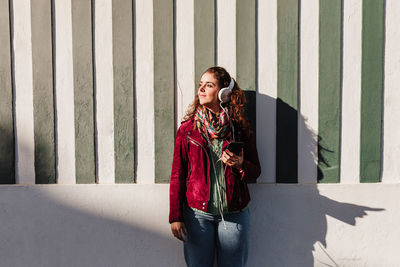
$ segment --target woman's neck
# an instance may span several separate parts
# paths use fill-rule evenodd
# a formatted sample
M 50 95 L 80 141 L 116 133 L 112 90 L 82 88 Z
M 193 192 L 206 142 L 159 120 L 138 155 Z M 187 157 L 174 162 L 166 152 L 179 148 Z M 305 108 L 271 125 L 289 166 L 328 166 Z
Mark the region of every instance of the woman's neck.
M 215 114 L 219 114 L 221 110 L 221 108 L 218 104 L 216 105 L 204 105 L 204 107 L 205 107 Z

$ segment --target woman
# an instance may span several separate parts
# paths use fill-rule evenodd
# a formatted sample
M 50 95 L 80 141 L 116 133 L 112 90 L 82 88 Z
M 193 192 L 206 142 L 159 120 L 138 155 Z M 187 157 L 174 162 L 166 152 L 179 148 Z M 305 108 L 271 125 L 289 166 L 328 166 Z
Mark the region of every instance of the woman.
M 245 105 L 246 101 L 244 93 L 223 67 L 211 67 L 205 71 L 201 78 L 198 92 L 183 121 L 177 132 L 172 167 L 170 185 L 170 210 L 169 219 L 173 235 L 184 242 L 184 250 L 185 260 L 188 266 L 213 266 L 215 250 L 217 255 L 218 266 L 244 266 L 247 259 L 247 244 L 249 228 L 249 211 L 247 207 L 250 200 L 249 193 L 246 182 L 257 178 L 261 171 L 254 136 L 250 128 L 250 124 L 245 116 Z M 231 143 L 235 143 L 235 147 L 227 146 Z

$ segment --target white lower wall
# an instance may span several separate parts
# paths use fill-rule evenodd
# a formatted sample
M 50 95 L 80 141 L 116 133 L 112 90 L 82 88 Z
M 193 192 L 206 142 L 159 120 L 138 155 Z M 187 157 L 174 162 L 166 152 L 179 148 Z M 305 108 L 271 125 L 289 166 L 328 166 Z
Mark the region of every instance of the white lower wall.
M 119 185 L 0 185 L 0 266 L 177 266 L 184 266 L 182 245 L 170 235 L 168 220 L 168 185 Z M 396 227 L 400 219 L 400 211 L 397 207 L 400 184 L 310 185 L 257 184 L 250 186 L 253 199 L 250 206 L 251 216 L 251 231 L 248 266 L 335 266 L 335 262 L 339 266 L 398 266 L 400 255 L 397 251 L 400 238 L 400 228 Z

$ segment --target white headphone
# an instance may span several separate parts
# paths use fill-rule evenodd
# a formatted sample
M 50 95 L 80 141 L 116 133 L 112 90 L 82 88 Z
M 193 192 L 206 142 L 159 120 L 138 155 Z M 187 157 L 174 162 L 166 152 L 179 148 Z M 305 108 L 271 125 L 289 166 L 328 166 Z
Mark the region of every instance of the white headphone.
M 231 77 L 230 83 L 228 87 L 221 88 L 219 92 L 218 93 L 218 98 L 222 103 L 226 103 L 230 101 L 230 95 L 234 86 L 235 83 L 233 79 Z

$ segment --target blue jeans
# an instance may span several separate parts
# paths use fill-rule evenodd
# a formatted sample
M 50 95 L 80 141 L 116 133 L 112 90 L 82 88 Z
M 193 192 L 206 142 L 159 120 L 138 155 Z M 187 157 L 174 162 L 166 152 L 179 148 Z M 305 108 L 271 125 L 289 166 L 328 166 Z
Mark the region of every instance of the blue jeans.
M 184 213 L 184 221 L 188 233 L 187 240 L 184 244 L 184 254 L 186 263 L 188 267 L 213 266 L 215 250 L 216 251 L 218 266 L 223 267 L 227 266 L 232 267 L 238 266 L 239 267 L 245 266 L 247 260 L 248 248 L 249 218 L 250 220 L 249 208 L 237 213 L 231 213 L 224 215 L 226 230 L 220 215 L 210 215 L 199 212 L 190 208 L 186 207 Z

